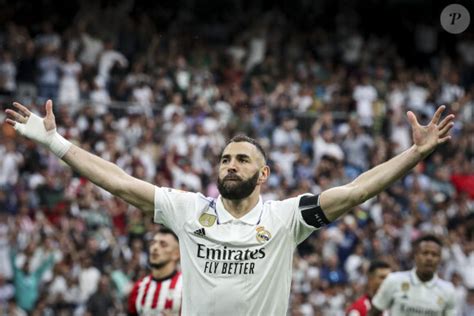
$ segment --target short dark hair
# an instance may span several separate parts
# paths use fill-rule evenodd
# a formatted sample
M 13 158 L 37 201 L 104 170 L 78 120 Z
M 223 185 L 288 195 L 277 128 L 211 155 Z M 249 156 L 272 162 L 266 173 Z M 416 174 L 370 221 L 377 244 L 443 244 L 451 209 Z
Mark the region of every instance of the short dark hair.
M 380 260 L 375 260 L 371 262 L 368 269 L 368 274 L 371 274 L 375 272 L 376 270 L 381 269 L 390 269 L 391 267 L 387 262 Z
M 263 148 L 259 142 L 258 142 L 254 139 L 243 134 L 239 134 L 230 139 L 230 141 L 226 144 L 226 148 L 230 143 L 243 142 L 247 142 L 255 146 L 262 155 L 263 155 L 265 162 L 267 161 L 267 156 L 264 149 Z M 221 155 L 222 157 L 222 152 Z
M 443 243 L 441 239 L 435 235 L 433 234 L 426 234 L 416 239 L 413 243 L 413 249 L 417 249 L 422 242 L 429 241 L 433 242 L 437 244 L 442 248 L 443 247 Z
M 176 240 L 177 241 L 179 242 L 179 240 L 176 234 L 170 229 L 164 226 L 161 226 L 155 234 L 169 234 L 173 236 Z

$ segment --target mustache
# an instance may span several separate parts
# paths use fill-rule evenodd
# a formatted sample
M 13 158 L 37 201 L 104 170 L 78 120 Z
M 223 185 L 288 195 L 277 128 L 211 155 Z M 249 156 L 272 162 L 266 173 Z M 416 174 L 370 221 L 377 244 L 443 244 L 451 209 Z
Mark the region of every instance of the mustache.
M 229 174 L 227 175 L 223 178 L 224 182 L 226 180 L 242 180 L 242 178 L 237 175 L 233 174 Z

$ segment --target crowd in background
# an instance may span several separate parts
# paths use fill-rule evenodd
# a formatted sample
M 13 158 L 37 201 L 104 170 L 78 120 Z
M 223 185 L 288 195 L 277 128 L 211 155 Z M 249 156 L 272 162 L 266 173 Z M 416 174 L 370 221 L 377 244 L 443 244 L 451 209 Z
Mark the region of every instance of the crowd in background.
M 364 292 L 368 262 L 375 258 L 388 260 L 395 270 L 412 268 L 411 241 L 424 232 L 435 232 L 446 242 L 440 276 L 455 283 L 460 315 L 472 315 L 474 307 L 474 36 L 467 32 L 457 38 L 453 51 L 445 52 L 439 42 L 439 25 L 415 24 L 410 57 L 386 35 L 359 31 L 360 21 L 352 11 L 342 11 L 331 29 L 318 27 L 301 30 L 279 10 L 235 15 L 235 23 L 195 24 L 190 11 L 177 12 L 163 31 L 145 11 L 131 17 L 133 3 L 126 0 L 115 6 L 83 5 L 64 28 L 46 18 L 36 25 L 21 24 L 12 19 L 0 27 L 0 97 L 4 109 L 16 99 L 41 114 L 46 99 L 53 99 L 59 133 L 83 148 L 113 162 L 132 175 L 152 183 L 217 196 L 216 174 L 219 154 L 228 139 L 241 132 L 259 140 L 266 149 L 272 173 L 263 191 L 263 200 L 282 199 L 308 192 L 316 193 L 350 181 L 363 172 L 412 146 L 406 111 L 412 109 L 425 124 L 441 103 L 457 116 L 450 143 L 440 147 L 408 175 L 377 196 L 352 210 L 348 215 L 316 233 L 300 245 L 295 253 L 290 315 L 343 315 L 348 304 Z M 125 313 L 125 300 L 133 282 L 147 273 L 147 241 L 157 228 L 150 217 L 83 179 L 53 155 L 25 138 L 18 137 L 10 126 L 2 124 L 0 134 L 0 315 L 117 315 Z M 93 304 L 99 300 L 110 304 Z

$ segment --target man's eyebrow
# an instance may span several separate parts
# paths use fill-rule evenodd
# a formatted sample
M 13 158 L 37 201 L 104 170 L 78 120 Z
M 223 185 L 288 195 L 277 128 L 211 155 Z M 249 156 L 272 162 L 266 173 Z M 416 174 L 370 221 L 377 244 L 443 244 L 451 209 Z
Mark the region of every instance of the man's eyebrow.
M 246 158 L 250 159 L 250 156 L 246 154 L 237 154 L 237 158 Z
M 245 158 L 250 159 L 250 156 L 246 154 L 238 154 L 237 153 L 236 158 L 240 159 Z M 226 158 L 227 159 L 231 157 L 231 155 L 229 154 L 224 154 L 226 155 L 222 155 L 221 158 L 222 159 Z

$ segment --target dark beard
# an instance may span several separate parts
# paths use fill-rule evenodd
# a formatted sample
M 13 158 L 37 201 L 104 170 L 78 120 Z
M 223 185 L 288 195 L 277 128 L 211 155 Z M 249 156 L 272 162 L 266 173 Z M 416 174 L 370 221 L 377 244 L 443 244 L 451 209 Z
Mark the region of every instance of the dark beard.
M 245 198 L 249 196 L 254 190 L 257 184 L 259 176 L 259 171 L 257 171 L 252 177 L 245 181 L 241 180 L 237 182 L 233 182 L 230 186 L 225 180 L 229 178 L 233 178 L 238 176 L 232 175 L 227 175 L 222 179 L 218 178 L 218 182 L 217 184 L 219 192 L 223 198 L 230 200 L 240 200 Z

